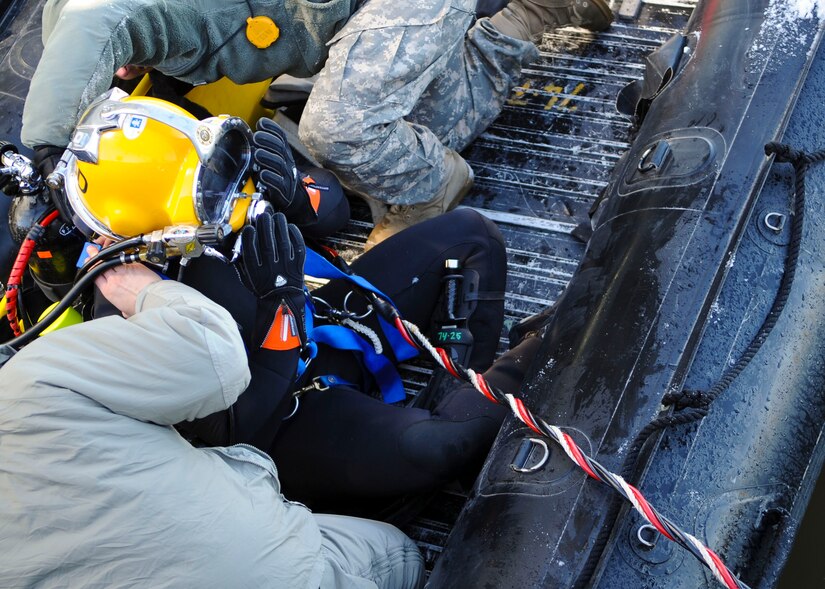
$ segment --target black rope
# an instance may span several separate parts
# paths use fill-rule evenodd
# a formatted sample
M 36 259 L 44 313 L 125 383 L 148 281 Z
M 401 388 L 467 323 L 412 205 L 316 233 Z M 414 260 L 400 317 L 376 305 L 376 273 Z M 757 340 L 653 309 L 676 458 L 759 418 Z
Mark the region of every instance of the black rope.
M 774 301 L 760 328 L 736 363 L 727 370 L 708 392 L 696 390 L 683 390 L 676 393 L 668 393 L 663 397 L 662 404 L 674 408 L 672 413 L 655 418 L 636 435 L 620 471 L 622 477 L 630 481 L 636 469 L 642 449 L 649 438 L 655 433 L 671 426 L 689 424 L 700 420 L 708 414 L 710 406 L 748 365 L 759 350 L 776 324 L 787 303 L 795 276 L 802 241 L 805 203 L 805 178 L 809 164 L 825 160 L 825 150 L 807 153 L 784 144 L 772 142 L 765 146 L 766 156 L 774 155 L 776 162 L 792 164 L 795 175 L 791 232 L 791 239 L 786 256 L 783 275 Z M 583 589 L 590 581 L 600 560 L 614 525 L 606 525 L 601 529 L 587 560 L 573 589 Z M 613 499 L 608 509 L 608 522 L 616 520 L 623 503 L 622 499 Z

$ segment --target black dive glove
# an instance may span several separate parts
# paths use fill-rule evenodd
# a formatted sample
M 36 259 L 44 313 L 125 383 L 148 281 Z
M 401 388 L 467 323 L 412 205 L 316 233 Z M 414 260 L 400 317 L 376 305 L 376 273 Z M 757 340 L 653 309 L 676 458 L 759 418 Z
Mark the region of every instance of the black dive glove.
M 44 145 L 35 147 L 33 162 L 39 171 L 44 181 L 53 172 L 65 149 L 49 145 Z M 64 188 L 57 189 L 47 188 L 47 191 L 52 202 L 59 212 L 62 220 L 67 223 L 73 224 L 72 215 L 72 210 L 70 206 Z
M 271 301 L 279 305 L 278 311 L 284 313 L 280 306 L 285 305 L 293 316 L 295 332 L 291 335 L 297 335 L 303 348 L 306 342 L 304 276 L 305 247 L 303 237 L 295 225 L 288 225 L 285 216 L 281 213 L 272 214 L 264 213 L 255 219 L 255 226 L 247 225 L 240 234 L 241 246 L 241 255 L 238 265 L 239 273 L 243 284 L 260 299 Z M 281 338 L 285 341 L 291 334 L 284 331 Z
M 253 173 L 259 190 L 263 192 L 276 209 L 284 213 L 290 222 L 300 225 L 306 225 L 317 221 L 317 216 L 295 164 L 293 155 L 284 132 L 273 120 L 262 118 L 256 123 L 256 130 L 253 135 Z
M 19 193 L 19 183 L 16 177 L 12 174 L 6 174 L 0 173 L 0 191 L 1 191 L 8 196 L 13 197 Z M 0 156 L 9 152 L 13 153 L 17 153 L 18 151 L 15 145 L 4 141 L 0 141 Z M 0 168 L 2 168 L 2 163 L 0 163 Z

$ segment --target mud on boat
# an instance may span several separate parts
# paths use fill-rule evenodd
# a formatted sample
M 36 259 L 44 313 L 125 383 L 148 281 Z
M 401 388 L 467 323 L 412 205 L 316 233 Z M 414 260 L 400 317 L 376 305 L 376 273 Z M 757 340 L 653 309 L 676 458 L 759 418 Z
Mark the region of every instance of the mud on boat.
M 825 145 L 820 100 L 825 83 L 825 59 L 821 51 L 822 20 L 793 1 L 756 0 L 645 2 L 626 1 L 612 5 L 620 18 L 605 34 L 561 30 L 543 37 L 541 60 L 532 66 L 497 122 L 463 153 L 476 171 L 476 187 L 464 202 L 498 222 L 509 244 L 509 273 L 506 309 L 508 326 L 553 304 L 555 313 L 522 395 L 527 406 L 548 424 L 557 425 L 586 454 L 635 485 L 659 512 L 716 551 L 742 584 L 752 587 L 776 586 L 823 463 L 825 414 L 825 167 L 798 165 Z M 447 489 L 405 528 L 428 556 L 431 587 L 716 587 L 717 579 L 691 552 L 670 541 L 609 487 L 592 479 L 562 451 L 512 416 L 505 423 L 470 493 Z M 23 100 L 40 51 L 39 16 L 43 1 L 0 0 L 0 137 L 18 143 Z M 354 201 L 354 220 L 329 243 L 349 258 L 360 253 L 370 227 L 368 209 Z M 420 362 L 406 366 L 403 377 L 411 400 L 426 386 L 434 366 Z M 5 222 L 9 201 L 1 201 L 0 268 L 5 276 L 15 248 Z M 764 152 L 771 141 L 791 147 L 777 155 Z M 804 172 L 804 195 L 794 188 L 800 171 Z

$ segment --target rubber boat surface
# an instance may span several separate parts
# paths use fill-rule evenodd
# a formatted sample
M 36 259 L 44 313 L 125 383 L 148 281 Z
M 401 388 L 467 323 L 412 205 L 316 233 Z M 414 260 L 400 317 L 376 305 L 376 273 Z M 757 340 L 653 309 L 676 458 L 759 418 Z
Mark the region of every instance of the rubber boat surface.
M 811 152 L 825 147 L 820 98 L 825 92 L 825 66 L 819 21 L 794 17 L 793 1 L 701 0 L 694 3 L 649 2 L 630 18 L 630 1 L 612 6 L 626 17 L 598 37 L 573 31 L 544 36 L 542 56 L 497 122 L 464 153 L 476 171 L 476 186 L 465 202 L 499 222 L 511 252 L 506 314 L 510 323 L 555 302 L 557 310 L 522 397 L 534 413 L 567 432 L 585 452 L 616 473 L 625 469 L 635 438 L 655 418 L 684 412 L 662 404 L 666 394 L 709 390 L 747 350 L 781 288 L 794 223 L 791 168 L 765 155 L 764 144 L 777 140 Z M 807 176 L 807 197 L 796 278 L 776 324 L 754 357 L 697 422 L 664 428 L 648 437 L 628 477 L 660 511 L 718 552 L 734 573 L 751 587 L 775 587 L 825 457 L 822 435 L 825 418 L 825 271 L 823 267 L 825 170 L 812 166 Z M 430 510 L 404 529 L 418 541 L 433 568 L 428 587 L 532 587 L 687 588 L 719 586 L 703 566 L 650 528 L 607 487 L 589 479 L 552 443 L 543 446 L 528 429 L 512 418 L 506 422 L 469 497 L 450 492 L 438 498 Z M 44 1 L 0 0 L 0 134 L 17 143 L 23 99 L 39 55 L 39 13 Z M 332 244 L 347 255 L 357 254 L 369 229 L 368 216 L 356 208 L 353 223 Z M 0 199 L 0 267 L 5 273 L 12 244 L 4 225 L 8 200 Z M 598 195 L 594 230 L 586 248 L 575 237 Z M 430 372 L 413 365 L 404 380 L 414 394 Z M 616 97 L 627 118 L 615 112 Z
M 557 304 L 554 319 L 523 396 L 534 413 L 567 431 L 584 451 L 615 472 L 622 472 L 634 439 L 647 424 L 662 414 L 681 413 L 663 405 L 664 394 L 710 389 L 746 350 L 773 302 L 784 269 L 792 222 L 790 165 L 773 163 L 763 146 L 780 139 L 811 151 L 820 150 L 825 134 L 809 117 L 819 108 L 825 69 L 819 45 L 823 28 L 813 19 L 785 32 L 766 1 L 700 2 L 684 35 L 662 46 L 666 56 L 652 57 L 635 105 L 645 117 L 632 147 L 615 170 L 595 218 L 595 229 L 578 269 Z M 722 554 L 728 566 L 750 587 L 771 587 L 776 582 L 823 460 L 825 322 L 823 188 L 822 175 L 811 176 L 796 278 L 784 309 L 761 349 L 696 423 L 672 426 L 653 435 L 628 474 L 656 507 Z M 682 588 L 717 585 L 700 564 L 626 508 L 616 511 L 612 490 L 588 478 L 558 447 L 543 448 L 523 424 L 513 419 L 506 424 L 430 578 L 431 587 L 527 587 Z M 785 133 L 796 95 L 804 87 L 789 130 Z M 812 61 L 814 80 L 804 85 Z

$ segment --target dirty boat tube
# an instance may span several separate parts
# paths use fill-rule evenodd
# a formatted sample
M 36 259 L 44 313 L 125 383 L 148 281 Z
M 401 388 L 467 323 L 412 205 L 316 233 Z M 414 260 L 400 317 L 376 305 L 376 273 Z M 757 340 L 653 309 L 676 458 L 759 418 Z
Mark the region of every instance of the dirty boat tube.
M 773 165 L 763 146 L 777 140 L 811 152 L 825 147 L 825 134 L 810 126 L 811 109 L 822 108 L 816 91 L 825 84 L 825 56 L 819 48 L 823 26 L 814 18 L 793 20 L 791 35 L 775 12 L 793 9 L 786 3 L 736 1 L 699 3 L 680 43 L 683 49 L 672 73 L 647 86 L 654 89 L 633 147 L 617 166 L 600 207 L 585 256 L 560 301 L 523 395 L 528 406 L 548 423 L 559 425 L 585 452 L 614 472 L 621 472 L 634 439 L 655 417 L 680 413 L 662 403 L 668 393 L 710 389 L 747 348 L 771 306 L 782 278 L 790 236 L 793 184 L 787 164 Z M 786 307 L 754 359 L 709 407 L 701 422 L 668 428 L 648 439 L 630 479 L 660 511 L 715 550 L 742 581 L 755 588 L 775 586 L 825 456 L 822 442 L 825 338 L 825 294 L 819 286 L 825 271 L 825 177 L 812 168 L 799 265 Z M 549 459 L 530 439 L 536 435 L 516 419 L 506 421 L 429 581 L 429 587 L 560 587 L 688 589 L 719 586 L 696 560 L 652 530 L 631 509 L 610 510 L 613 491 L 590 479 L 557 447 L 551 447 Z M 813 61 L 815 80 L 805 85 Z

